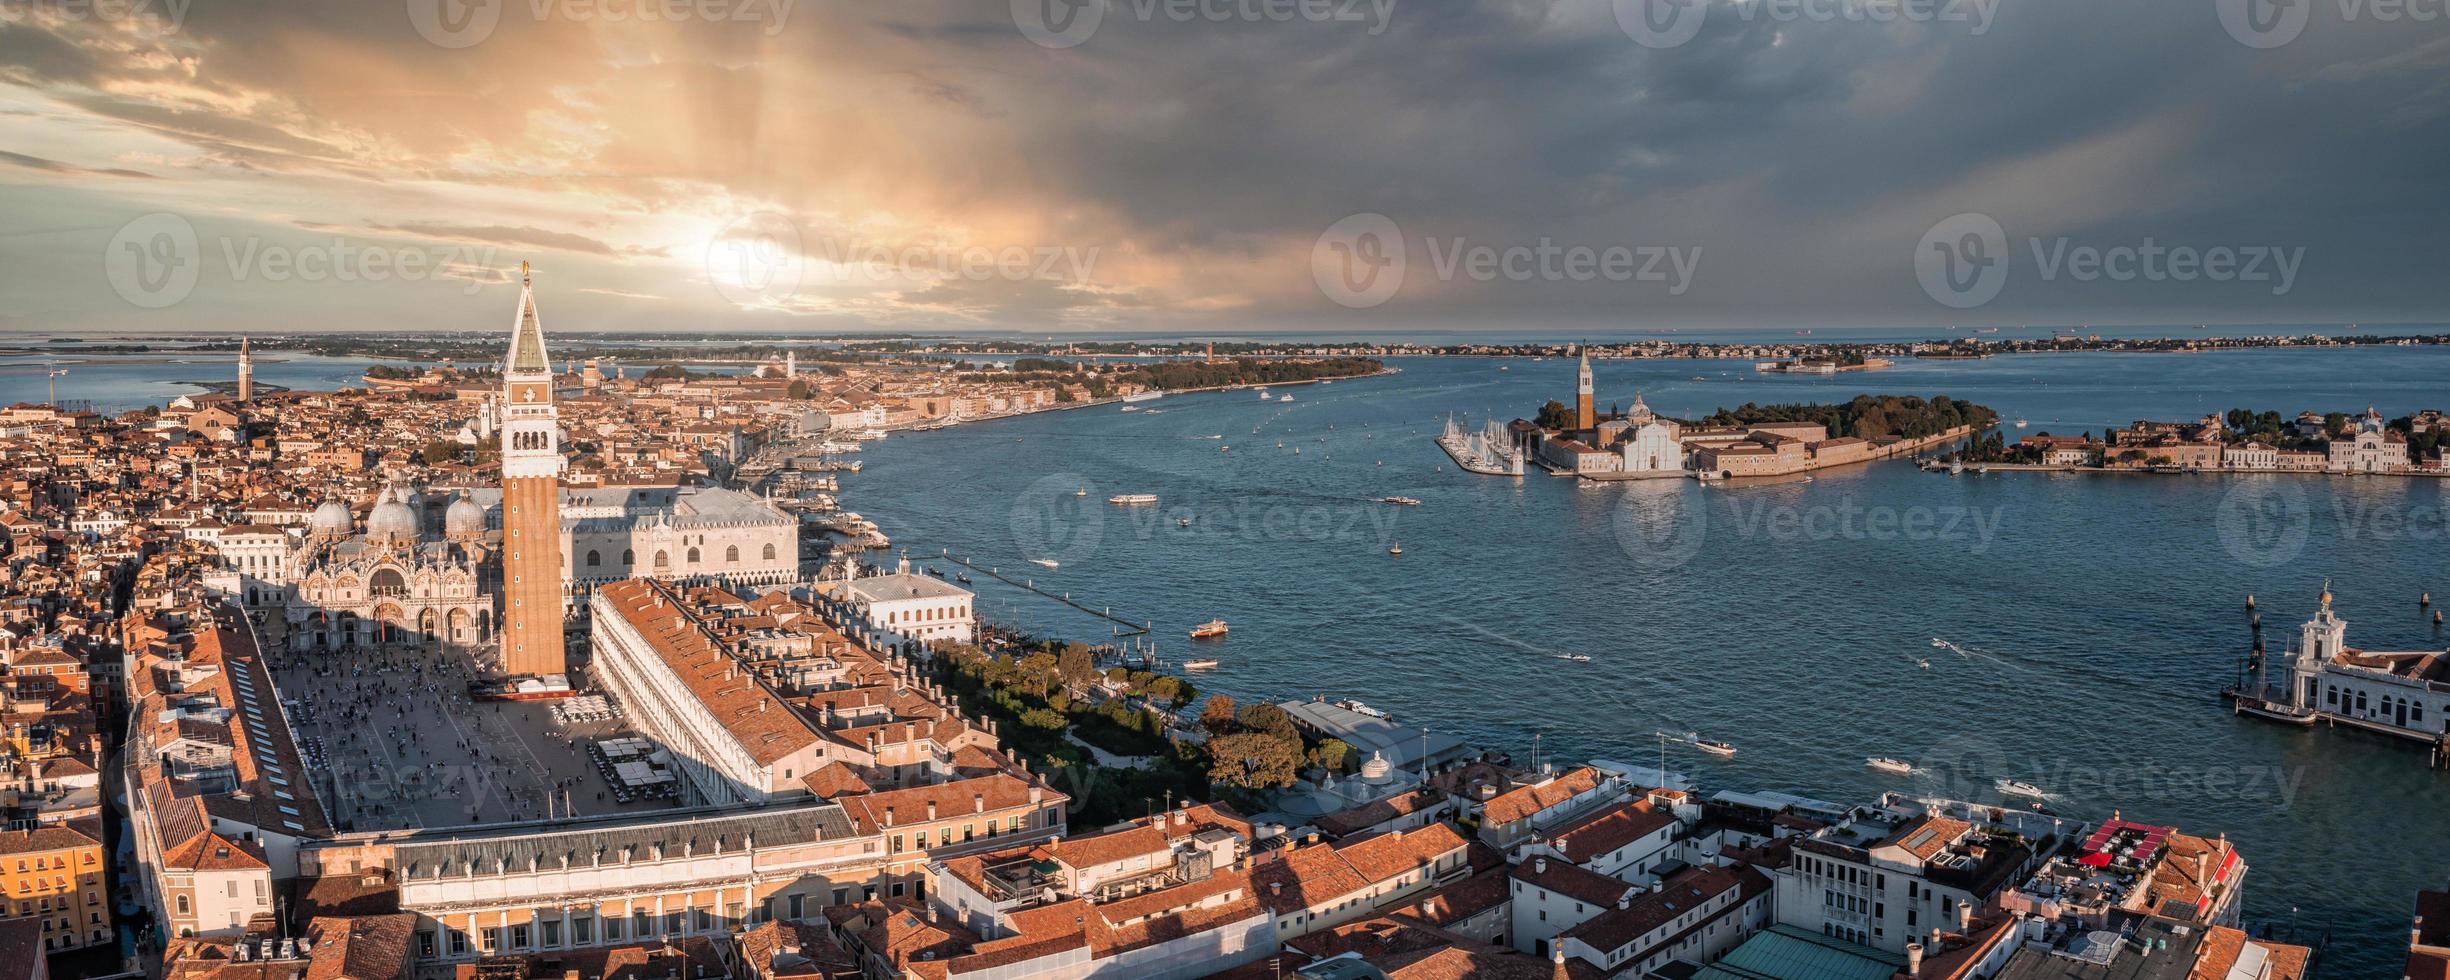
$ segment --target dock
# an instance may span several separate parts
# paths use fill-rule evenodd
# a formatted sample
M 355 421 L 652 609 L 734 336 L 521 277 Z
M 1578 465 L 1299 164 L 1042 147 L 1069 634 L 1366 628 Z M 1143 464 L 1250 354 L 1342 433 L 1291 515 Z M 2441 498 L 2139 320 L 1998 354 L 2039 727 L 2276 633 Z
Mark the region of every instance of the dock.
M 1121 628 L 1114 635 L 1120 639 L 1145 635 L 1151 632 L 1152 624 L 1145 622 L 1135 622 L 1113 614 L 1109 608 L 1093 607 L 1073 598 L 1068 594 L 1053 592 L 1035 585 L 1032 581 L 1004 575 L 994 568 L 981 566 L 971 559 L 954 556 L 945 553 L 940 558 L 1010 585 L 1036 594 L 1115 624 Z

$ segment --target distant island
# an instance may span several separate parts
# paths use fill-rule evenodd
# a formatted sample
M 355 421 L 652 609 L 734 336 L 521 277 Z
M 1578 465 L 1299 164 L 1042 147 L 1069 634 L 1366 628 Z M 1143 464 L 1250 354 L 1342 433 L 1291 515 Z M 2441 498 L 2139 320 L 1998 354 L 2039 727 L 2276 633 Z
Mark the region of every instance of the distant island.
M 1438 442 L 1465 470 L 1494 475 L 1519 475 L 1528 461 L 1554 473 L 1598 480 L 1678 478 L 1715 479 L 1785 475 L 1906 455 L 1997 426 L 1995 410 L 1944 396 L 1865 395 L 1836 404 L 1746 404 L 1690 421 L 1652 412 L 1638 393 L 1628 409 L 1599 412 L 1588 356 L 1581 359 L 1574 404 L 1551 399 L 1533 417 L 1475 433 L 1453 424 Z
M 2450 476 L 2450 421 L 2436 408 L 2389 420 L 2371 408 L 2361 413 L 2303 411 L 2294 416 L 2242 408 L 2191 420 L 2141 420 L 2100 434 L 2058 435 L 2041 431 L 2008 444 L 1999 432 L 1968 440 L 1941 460 L 1957 468 L 1970 464 L 1988 468 L 2115 472 L 2206 473 L 2281 473 Z

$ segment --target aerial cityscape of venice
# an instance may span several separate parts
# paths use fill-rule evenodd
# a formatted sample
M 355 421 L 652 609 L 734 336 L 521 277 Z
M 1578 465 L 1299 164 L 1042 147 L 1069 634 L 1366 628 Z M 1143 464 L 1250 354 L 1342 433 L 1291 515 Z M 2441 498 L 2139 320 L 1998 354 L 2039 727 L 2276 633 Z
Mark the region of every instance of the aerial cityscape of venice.
M 2441 0 L 2066 0 L 936 0 L 824 5 L 774 0 L 0 0 L 0 980 L 2392 980 L 2450 980 L 2450 190 L 2450 8 Z

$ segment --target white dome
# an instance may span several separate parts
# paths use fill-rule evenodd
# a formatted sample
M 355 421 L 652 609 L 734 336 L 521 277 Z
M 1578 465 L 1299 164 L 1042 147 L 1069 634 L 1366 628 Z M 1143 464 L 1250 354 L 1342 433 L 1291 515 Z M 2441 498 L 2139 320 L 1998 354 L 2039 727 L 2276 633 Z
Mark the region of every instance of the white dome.
M 1381 752 L 1374 751 L 1372 757 L 1364 763 L 1361 769 L 1361 776 L 1367 783 L 1383 783 L 1391 777 L 1391 765 Z
M 327 499 L 316 508 L 310 517 L 309 525 L 310 531 L 346 534 L 352 529 L 354 522 L 353 514 L 346 505 L 337 500 Z
M 413 540 L 417 533 L 417 519 L 411 507 L 387 488 L 380 496 L 378 502 L 369 514 L 366 529 L 370 537 L 390 538 L 404 540 Z
M 461 495 L 446 509 L 445 520 L 446 533 L 454 537 L 481 534 L 485 527 L 485 515 L 483 507 L 467 496 Z

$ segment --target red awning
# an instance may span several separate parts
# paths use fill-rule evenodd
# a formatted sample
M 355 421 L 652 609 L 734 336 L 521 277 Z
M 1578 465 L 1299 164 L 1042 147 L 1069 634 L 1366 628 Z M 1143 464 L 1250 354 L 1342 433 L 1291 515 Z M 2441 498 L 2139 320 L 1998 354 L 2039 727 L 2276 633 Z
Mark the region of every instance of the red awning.
M 2104 868 L 2110 864 L 2112 859 L 2110 855 L 2104 852 L 2094 852 L 2083 856 L 2079 859 L 2079 863 L 2096 868 Z

